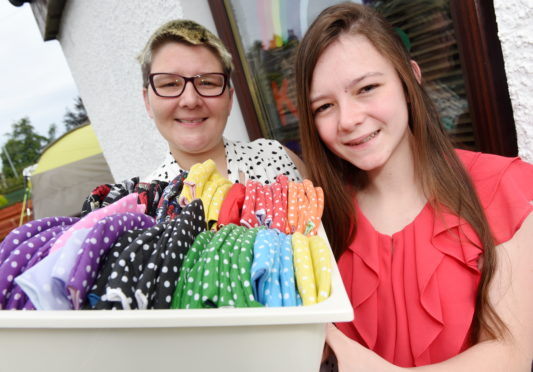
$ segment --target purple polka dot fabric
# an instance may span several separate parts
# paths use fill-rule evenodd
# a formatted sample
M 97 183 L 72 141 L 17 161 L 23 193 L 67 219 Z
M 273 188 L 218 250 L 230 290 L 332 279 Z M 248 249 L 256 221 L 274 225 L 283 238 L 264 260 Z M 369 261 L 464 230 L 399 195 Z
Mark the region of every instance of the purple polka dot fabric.
M 33 264 L 42 258 L 43 250 L 47 250 L 50 248 L 42 247 L 53 238 L 62 234 L 66 226 L 70 226 L 75 220 L 70 218 L 54 218 L 45 220 L 33 221 L 19 228 L 18 232 L 12 232 L 14 237 L 15 236 L 20 238 L 11 238 L 7 244 L 3 245 L 5 257 L 0 264 L 0 309 L 5 309 L 14 286 L 14 279 L 28 268 L 30 262 Z M 37 256 L 33 261 L 32 259 L 35 254 Z
M 26 304 L 28 303 L 32 305 L 31 308 L 34 309 L 34 307 L 31 301 L 21 287 L 15 282 L 6 306 L 5 308 L 8 310 L 16 310 L 27 309 Z M 26 266 L 24 272 L 35 266 L 37 264 L 44 258 L 48 255 L 50 248 L 55 241 L 61 234 L 60 232 L 42 245 L 32 257 Z M 64 232 L 69 226 L 61 226 Z
M 29 239 L 25 240 L 11 251 L 9 256 L 0 263 L 0 309 L 5 309 L 15 285 L 14 280 L 17 276 L 24 272 L 34 254 L 47 242 L 53 237 L 61 233 L 63 230 L 61 226 L 55 226 L 51 228 L 33 236 Z
M 147 228 L 154 225 L 155 222 L 154 218 L 144 214 L 127 212 L 112 215 L 99 220 L 91 229 L 81 246 L 79 252 L 76 262 L 70 274 L 67 287 L 71 298 L 74 309 L 79 309 L 86 302 L 86 296 L 93 284 L 100 267 L 100 263 L 102 259 L 106 255 L 110 248 L 118 239 L 122 234 L 129 230 Z
M 4 239 L 0 245 L 0 263 L 4 262 L 14 248 L 18 246 L 26 240 L 42 232 L 55 226 L 63 226 L 67 225 L 70 226 L 79 220 L 79 218 L 73 217 L 48 217 L 46 218 L 40 219 L 29 222 L 11 231 Z

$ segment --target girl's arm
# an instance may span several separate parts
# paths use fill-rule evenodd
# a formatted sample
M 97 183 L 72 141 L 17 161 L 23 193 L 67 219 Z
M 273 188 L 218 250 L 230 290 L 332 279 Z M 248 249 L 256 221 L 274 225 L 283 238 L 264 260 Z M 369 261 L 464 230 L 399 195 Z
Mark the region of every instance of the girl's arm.
M 509 329 L 509 333 L 499 340 L 489 340 L 482 335 L 480 342 L 454 357 L 436 364 L 413 368 L 401 368 L 388 363 L 376 354 L 350 339 L 332 325 L 328 326 L 326 341 L 336 354 L 340 372 L 369 371 L 385 372 L 390 371 L 411 370 L 433 372 L 464 372 L 479 371 L 488 372 L 505 371 L 530 372 L 533 358 L 533 212 L 525 220 L 521 227 L 509 241 L 496 247 L 496 251 L 498 263 L 490 288 L 489 297 L 496 311 Z

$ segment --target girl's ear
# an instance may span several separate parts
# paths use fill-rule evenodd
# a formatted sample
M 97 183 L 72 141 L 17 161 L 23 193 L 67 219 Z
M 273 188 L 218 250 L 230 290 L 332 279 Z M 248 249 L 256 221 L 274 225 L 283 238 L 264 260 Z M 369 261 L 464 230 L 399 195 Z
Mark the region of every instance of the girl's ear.
M 422 78 L 421 70 L 418 64 L 413 60 L 411 60 L 410 62 L 413 70 L 413 72 L 419 84 L 421 84 Z

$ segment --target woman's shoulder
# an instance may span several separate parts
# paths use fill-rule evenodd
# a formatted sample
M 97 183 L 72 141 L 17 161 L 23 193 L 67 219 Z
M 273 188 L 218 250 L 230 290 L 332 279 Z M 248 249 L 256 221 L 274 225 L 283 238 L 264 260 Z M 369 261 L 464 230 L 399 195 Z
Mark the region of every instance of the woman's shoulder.
M 160 165 L 154 170 L 152 172 L 141 179 L 142 182 L 151 182 L 152 180 L 156 180 L 168 182 L 171 180 L 183 171 L 174 158 L 171 152 L 169 151 Z
M 533 165 L 522 160 L 518 157 L 508 157 L 484 153 L 461 150 L 457 150 L 458 155 L 471 178 L 490 225 L 498 242 L 505 242 L 510 238 L 533 209 L 531 202 L 533 198 Z
M 270 149 L 276 149 L 280 150 L 283 149 L 283 145 L 279 141 L 272 139 L 260 138 L 249 142 L 241 141 L 236 141 L 225 139 L 226 146 L 229 146 L 246 151 L 247 150 Z
M 301 176 L 293 160 L 282 144 L 278 140 L 260 138 L 250 142 L 232 141 L 225 138 L 225 143 L 228 166 L 228 172 L 237 174 L 239 171 L 246 175 L 246 179 L 250 179 L 259 181 L 263 183 L 273 183 L 279 174 L 287 175 L 291 181 L 299 181 Z

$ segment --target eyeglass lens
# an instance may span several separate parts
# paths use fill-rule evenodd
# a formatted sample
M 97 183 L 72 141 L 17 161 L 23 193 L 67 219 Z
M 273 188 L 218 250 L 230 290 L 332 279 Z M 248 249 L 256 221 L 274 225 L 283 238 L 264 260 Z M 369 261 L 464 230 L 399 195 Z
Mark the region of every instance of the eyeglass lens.
M 160 73 L 152 76 L 153 87 L 157 94 L 161 96 L 172 97 L 176 97 L 182 94 L 188 81 L 192 81 L 194 87 L 199 94 L 203 96 L 218 96 L 224 91 L 225 85 L 225 78 L 223 74 L 213 73 L 204 74 L 192 77 L 193 78 L 186 78 L 179 75 L 173 74 Z

